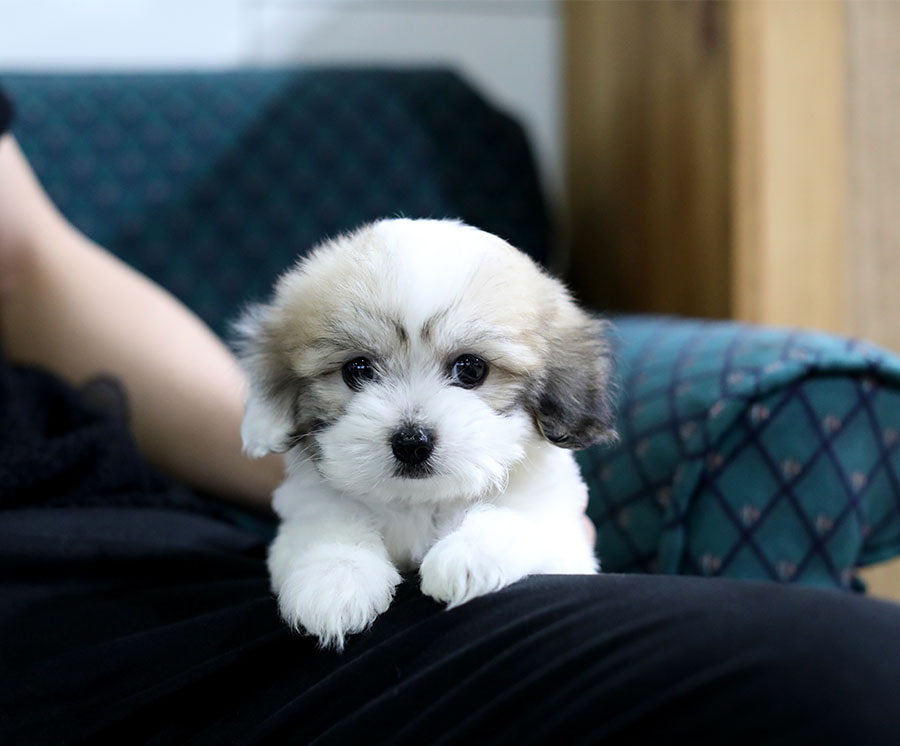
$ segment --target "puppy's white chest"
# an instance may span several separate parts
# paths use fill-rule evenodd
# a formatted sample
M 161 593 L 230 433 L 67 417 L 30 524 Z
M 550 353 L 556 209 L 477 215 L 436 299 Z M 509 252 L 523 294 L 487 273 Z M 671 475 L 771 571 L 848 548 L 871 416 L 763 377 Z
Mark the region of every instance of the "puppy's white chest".
M 401 505 L 386 507 L 379 517 L 381 523 L 380 528 L 393 563 L 401 570 L 412 570 L 417 568 L 428 551 L 437 541 L 455 529 L 463 520 L 466 503 L 453 503 L 437 505 Z

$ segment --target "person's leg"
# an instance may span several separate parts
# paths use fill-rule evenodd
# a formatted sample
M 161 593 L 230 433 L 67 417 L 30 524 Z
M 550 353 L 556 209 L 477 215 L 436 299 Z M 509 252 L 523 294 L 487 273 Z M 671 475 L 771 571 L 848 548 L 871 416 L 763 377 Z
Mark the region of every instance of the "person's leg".
M 563 738 L 565 743 L 896 743 L 900 716 L 893 708 L 900 674 L 900 607 L 834 593 L 749 583 L 641 576 L 536 577 L 448 612 L 420 594 L 414 581 L 403 584 L 393 605 L 368 633 L 351 638 L 343 655 L 318 650 L 313 639 L 292 635 L 279 619 L 268 585 L 261 543 L 204 516 L 155 509 L 36 509 L 0 513 L 0 661 L 0 742 L 63 743 L 85 740 L 130 743 L 551 743 Z
M 900 660 L 894 641 L 900 629 L 900 607 L 829 592 L 758 584 L 689 578 L 609 575 L 593 577 L 537 577 L 449 612 L 439 612 L 411 586 L 405 586 L 398 601 L 367 637 L 354 641 L 326 678 L 306 677 L 301 688 L 288 693 L 300 677 L 281 667 L 274 678 L 259 672 L 283 706 L 260 721 L 256 734 L 271 742 L 286 742 L 296 733 L 323 743 L 376 742 L 407 743 L 551 743 L 896 744 L 900 715 L 895 707 Z

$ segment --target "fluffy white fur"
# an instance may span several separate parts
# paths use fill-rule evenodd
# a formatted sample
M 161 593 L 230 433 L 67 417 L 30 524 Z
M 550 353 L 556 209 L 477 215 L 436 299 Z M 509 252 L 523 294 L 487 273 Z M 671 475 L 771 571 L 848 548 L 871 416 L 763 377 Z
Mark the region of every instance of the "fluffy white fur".
M 273 497 L 282 524 L 268 554 L 271 579 L 283 617 L 293 628 L 316 636 L 322 645 L 342 649 L 347 635 L 363 631 L 389 606 L 402 571 L 418 570 L 422 592 L 451 607 L 499 589 L 533 573 L 594 573 L 599 567 L 581 522 L 587 493 L 570 450 L 612 437 L 608 382 L 611 366 L 602 323 L 579 310 L 561 285 L 501 239 L 453 221 L 386 220 L 324 244 L 282 277 L 269 304 L 251 310 L 239 326 L 242 357 L 251 381 L 242 435 L 246 452 L 253 457 L 286 450 L 287 478 Z M 435 436 L 425 475 L 399 472 L 390 438 L 405 423 L 428 428 Z M 464 389 L 451 375 L 453 361 L 463 354 L 476 354 L 488 363 L 488 375 L 478 387 Z M 342 365 L 360 355 L 374 362 L 376 376 L 354 391 L 342 378 Z

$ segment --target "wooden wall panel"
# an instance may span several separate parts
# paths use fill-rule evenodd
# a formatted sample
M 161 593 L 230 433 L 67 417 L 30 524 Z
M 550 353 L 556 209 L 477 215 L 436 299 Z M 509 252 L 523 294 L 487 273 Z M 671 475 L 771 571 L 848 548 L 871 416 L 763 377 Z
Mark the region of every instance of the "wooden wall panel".
M 600 307 L 718 317 L 844 331 L 847 327 L 845 196 L 844 4 L 839 1 L 669 2 L 568 2 L 566 8 L 567 131 L 571 228 L 571 282 L 578 293 Z
M 718 316 L 729 315 L 729 196 L 728 57 L 723 35 L 726 30 L 726 7 L 717 3 L 570 2 L 566 7 L 568 178 L 571 242 L 569 279 L 577 294 L 599 307 Z
M 732 159 L 734 179 L 732 195 L 733 233 L 732 315 L 749 321 L 844 331 L 848 329 L 845 238 L 846 198 L 845 43 L 844 4 L 838 0 L 819 0 L 815 2 L 751 2 L 730 4 L 731 93 Z
M 850 298 L 850 324 L 852 331 L 900 352 L 900 2 L 852 2 L 847 4 L 848 40 L 848 73 L 847 78 L 849 147 L 848 280 Z

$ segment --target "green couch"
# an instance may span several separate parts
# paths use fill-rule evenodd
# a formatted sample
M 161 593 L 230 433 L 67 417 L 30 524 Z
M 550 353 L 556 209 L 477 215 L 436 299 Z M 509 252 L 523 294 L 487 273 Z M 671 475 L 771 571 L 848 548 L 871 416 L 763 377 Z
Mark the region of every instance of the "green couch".
M 553 236 L 523 128 L 452 73 L 441 70 L 317 69 L 190 74 L 71 75 L 0 75 L 18 110 L 15 133 L 51 196 L 76 226 L 175 293 L 221 334 L 244 303 L 263 296 L 278 273 L 320 239 L 385 215 L 456 217 L 503 236 L 544 263 L 552 256 Z M 900 552 L 900 360 L 863 342 L 821 334 L 674 318 L 616 316 L 620 444 L 586 451 L 578 455 L 591 490 L 590 515 L 597 523 L 602 564 L 611 571 L 682 573 L 768 579 L 846 589 L 859 588 L 855 569 Z

